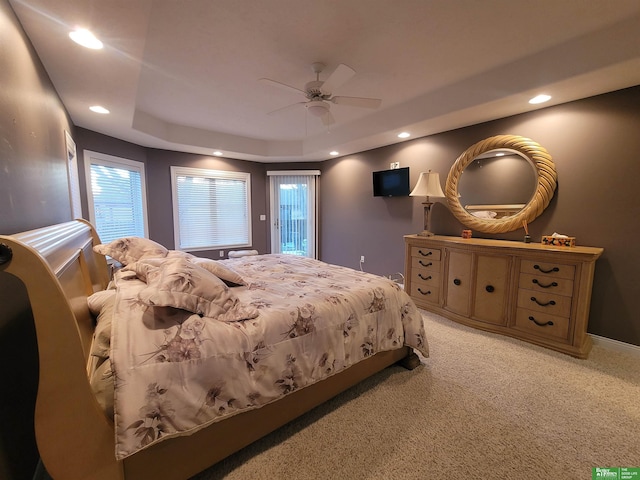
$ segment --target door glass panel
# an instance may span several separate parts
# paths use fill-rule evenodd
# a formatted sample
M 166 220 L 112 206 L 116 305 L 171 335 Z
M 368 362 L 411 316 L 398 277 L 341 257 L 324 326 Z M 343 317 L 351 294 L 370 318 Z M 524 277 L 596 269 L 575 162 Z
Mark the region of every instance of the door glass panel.
M 316 225 L 315 204 L 315 175 L 275 175 L 271 177 L 272 225 L 272 253 L 278 253 L 289 254 L 315 258 L 316 254 L 315 243 L 315 229 Z

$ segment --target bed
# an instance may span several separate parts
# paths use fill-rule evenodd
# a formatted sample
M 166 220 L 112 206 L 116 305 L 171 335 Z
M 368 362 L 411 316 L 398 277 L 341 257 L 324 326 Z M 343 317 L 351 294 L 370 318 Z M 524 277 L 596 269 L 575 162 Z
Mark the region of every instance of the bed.
M 201 471 L 384 368 L 398 362 L 410 369 L 420 364 L 414 348 L 428 357 L 428 345 L 419 311 L 399 286 L 391 280 L 309 259 L 280 255 L 261 255 L 216 262 L 158 246 L 140 250 L 117 241 L 103 246 L 92 226 L 81 219 L 10 236 L 0 236 L 0 271 L 16 276 L 26 285 L 36 327 L 39 358 L 39 381 L 35 415 L 36 439 L 42 461 L 54 479 L 185 479 Z M 105 257 L 117 258 L 124 266 L 113 272 Z M 105 331 L 101 318 L 110 318 L 113 324 Z M 202 383 L 192 387 L 187 378 L 203 379 Z M 107 380 L 96 388 L 96 377 Z M 359 289 L 363 298 L 350 296 Z

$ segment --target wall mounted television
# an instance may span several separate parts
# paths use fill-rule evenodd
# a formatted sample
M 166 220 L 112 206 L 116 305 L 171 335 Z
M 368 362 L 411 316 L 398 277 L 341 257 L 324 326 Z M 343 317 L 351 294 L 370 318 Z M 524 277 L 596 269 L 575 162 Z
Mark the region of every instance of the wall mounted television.
M 376 196 L 392 197 L 399 196 L 408 196 L 410 193 L 410 180 L 409 167 L 403 167 L 405 168 L 400 168 L 373 172 L 373 195 Z

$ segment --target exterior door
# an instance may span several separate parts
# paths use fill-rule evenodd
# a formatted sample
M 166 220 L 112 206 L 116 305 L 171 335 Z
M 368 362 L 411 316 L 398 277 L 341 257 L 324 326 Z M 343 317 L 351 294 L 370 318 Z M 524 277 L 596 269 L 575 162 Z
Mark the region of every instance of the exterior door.
M 317 259 L 317 179 L 320 173 L 319 171 L 269 171 L 270 186 L 271 244 L 271 252 L 303 256 Z

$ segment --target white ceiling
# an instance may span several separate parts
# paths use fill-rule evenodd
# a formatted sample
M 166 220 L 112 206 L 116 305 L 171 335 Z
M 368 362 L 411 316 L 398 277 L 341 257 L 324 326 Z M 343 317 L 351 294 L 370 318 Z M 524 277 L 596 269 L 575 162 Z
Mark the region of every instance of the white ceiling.
M 397 133 L 409 130 L 414 138 L 544 107 L 526 103 L 531 96 L 543 92 L 554 96 L 548 106 L 640 84 L 640 0 L 152 0 L 9 0 L 67 109 L 75 125 L 144 146 L 210 155 L 220 149 L 225 157 L 267 162 L 326 160 L 333 149 L 344 155 L 398 142 Z M 306 82 L 316 79 L 310 67 L 314 61 L 327 64 L 319 79 L 323 80 L 342 62 L 358 73 L 333 94 L 381 98 L 383 104 L 376 110 L 331 104 L 336 123 L 327 129 L 301 105 L 271 116 L 267 113 L 305 98 L 258 81 L 265 77 L 302 89 Z M 72 43 L 67 34 L 76 25 L 91 29 L 105 44 L 104 50 L 89 50 Z M 112 111 L 110 115 L 93 114 L 87 108 L 98 103 Z

